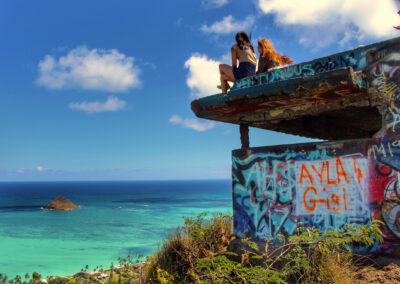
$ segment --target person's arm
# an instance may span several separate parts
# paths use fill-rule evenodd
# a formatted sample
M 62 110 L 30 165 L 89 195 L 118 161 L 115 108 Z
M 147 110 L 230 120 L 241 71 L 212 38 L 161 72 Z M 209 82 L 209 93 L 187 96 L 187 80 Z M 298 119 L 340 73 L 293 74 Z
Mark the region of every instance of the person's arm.
M 233 47 L 232 46 L 231 51 L 232 63 L 232 67 L 236 67 L 237 63 L 237 53 L 235 48 Z

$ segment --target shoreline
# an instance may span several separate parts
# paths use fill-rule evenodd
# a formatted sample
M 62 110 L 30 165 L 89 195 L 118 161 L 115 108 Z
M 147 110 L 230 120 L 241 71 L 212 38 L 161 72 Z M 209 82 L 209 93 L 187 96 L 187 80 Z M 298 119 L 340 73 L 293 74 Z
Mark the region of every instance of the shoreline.
M 5 274 L 0 274 L 0 281 L 7 279 L 9 282 L 10 280 L 19 281 L 16 279 L 24 279 L 30 283 L 64 283 L 65 280 L 72 281 L 77 281 L 87 283 L 88 280 L 90 284 L 94 282 L 99 283 L 105 283 L 110 281 L 114 281 L 117 283 L 128 280 L 135 281 L 135 279 L 139 279 L 142 275 L 145 262 L 139 263 L 129 263 L 117 265 L 104 270 L 103 269 L 90 271 L 87 271 L 87 269 L 81 269 L 81 271 L 72 274 L 64 275 L 56 274 L 43 277 L 40 273 L 34 272 L 30 275 L 27 273 L 23 275 L 16 274 L 12 277 Z M 27 276 L 31 276 L 28 278 Z

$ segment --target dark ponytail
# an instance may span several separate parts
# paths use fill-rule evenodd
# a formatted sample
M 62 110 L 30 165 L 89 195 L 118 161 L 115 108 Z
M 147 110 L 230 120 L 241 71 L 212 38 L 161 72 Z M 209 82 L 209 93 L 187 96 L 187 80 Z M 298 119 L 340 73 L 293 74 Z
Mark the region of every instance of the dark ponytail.
M 254 52 L 254 49 L 250 41 L 252 39 L 243 31 L 241 31 L 237 33 L 235 38 L 239 48 L 242 50 L 243 50 L 243 47 L 246 46 L 250 47 L 253 52 Z M 241 38 L 242 40 L 238 39 Z

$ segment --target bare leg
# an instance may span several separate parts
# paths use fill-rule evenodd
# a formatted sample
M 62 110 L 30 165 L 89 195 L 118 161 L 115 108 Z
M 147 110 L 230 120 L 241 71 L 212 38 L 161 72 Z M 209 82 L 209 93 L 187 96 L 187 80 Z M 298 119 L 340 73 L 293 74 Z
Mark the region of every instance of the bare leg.
M 220 78 L 221 84 L 221 88 L 222 92 L 227 92 L 227 91 L 230 87 L 228 83 L 228 81 L 229 81 L 227 76 L 225 75 L 221 75 Z
M 224 64 L 220 64 L 219 67 L 220 74 L 221 76 L 220 78 L 221 82 L 221 86 L 222 92 L 226 92 L 229 87 L 228 83 L 227 83 L 228 81 L 233 82 L 235 81 L 234 75 L 233 74 L 232 67 L 228 65 Z

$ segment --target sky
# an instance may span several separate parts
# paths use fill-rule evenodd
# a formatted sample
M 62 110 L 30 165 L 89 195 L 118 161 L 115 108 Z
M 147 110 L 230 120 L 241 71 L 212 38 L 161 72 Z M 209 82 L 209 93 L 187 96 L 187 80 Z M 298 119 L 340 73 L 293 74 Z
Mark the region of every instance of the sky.
M 230 48 L 234 43 L 234 35 L 241 30 L 251 33 L 253 45 L 260 38 L 269 38 L 278 52 L 291 56 L 296 64 L 345 50 L 399 36 L 399 31 L 394 29 L 400 22 L 398 1 L 388 0 L 256 0 L 252 1 L 234 0 L 106 1 L 0 0 L 0 154 L 0 181 L 135 180 L 204 179 L 229 179 L 231 175 L 231 150 L 240 148 L 239 126 L 198 119 L 192 112 L 189 105 L 193 99 L 218 93 L 216 86 L 219 82 L 218 63 L 230 63 Z M 307 138 L 250 128 L 250 146 L 262 146 L 310 142 Z

